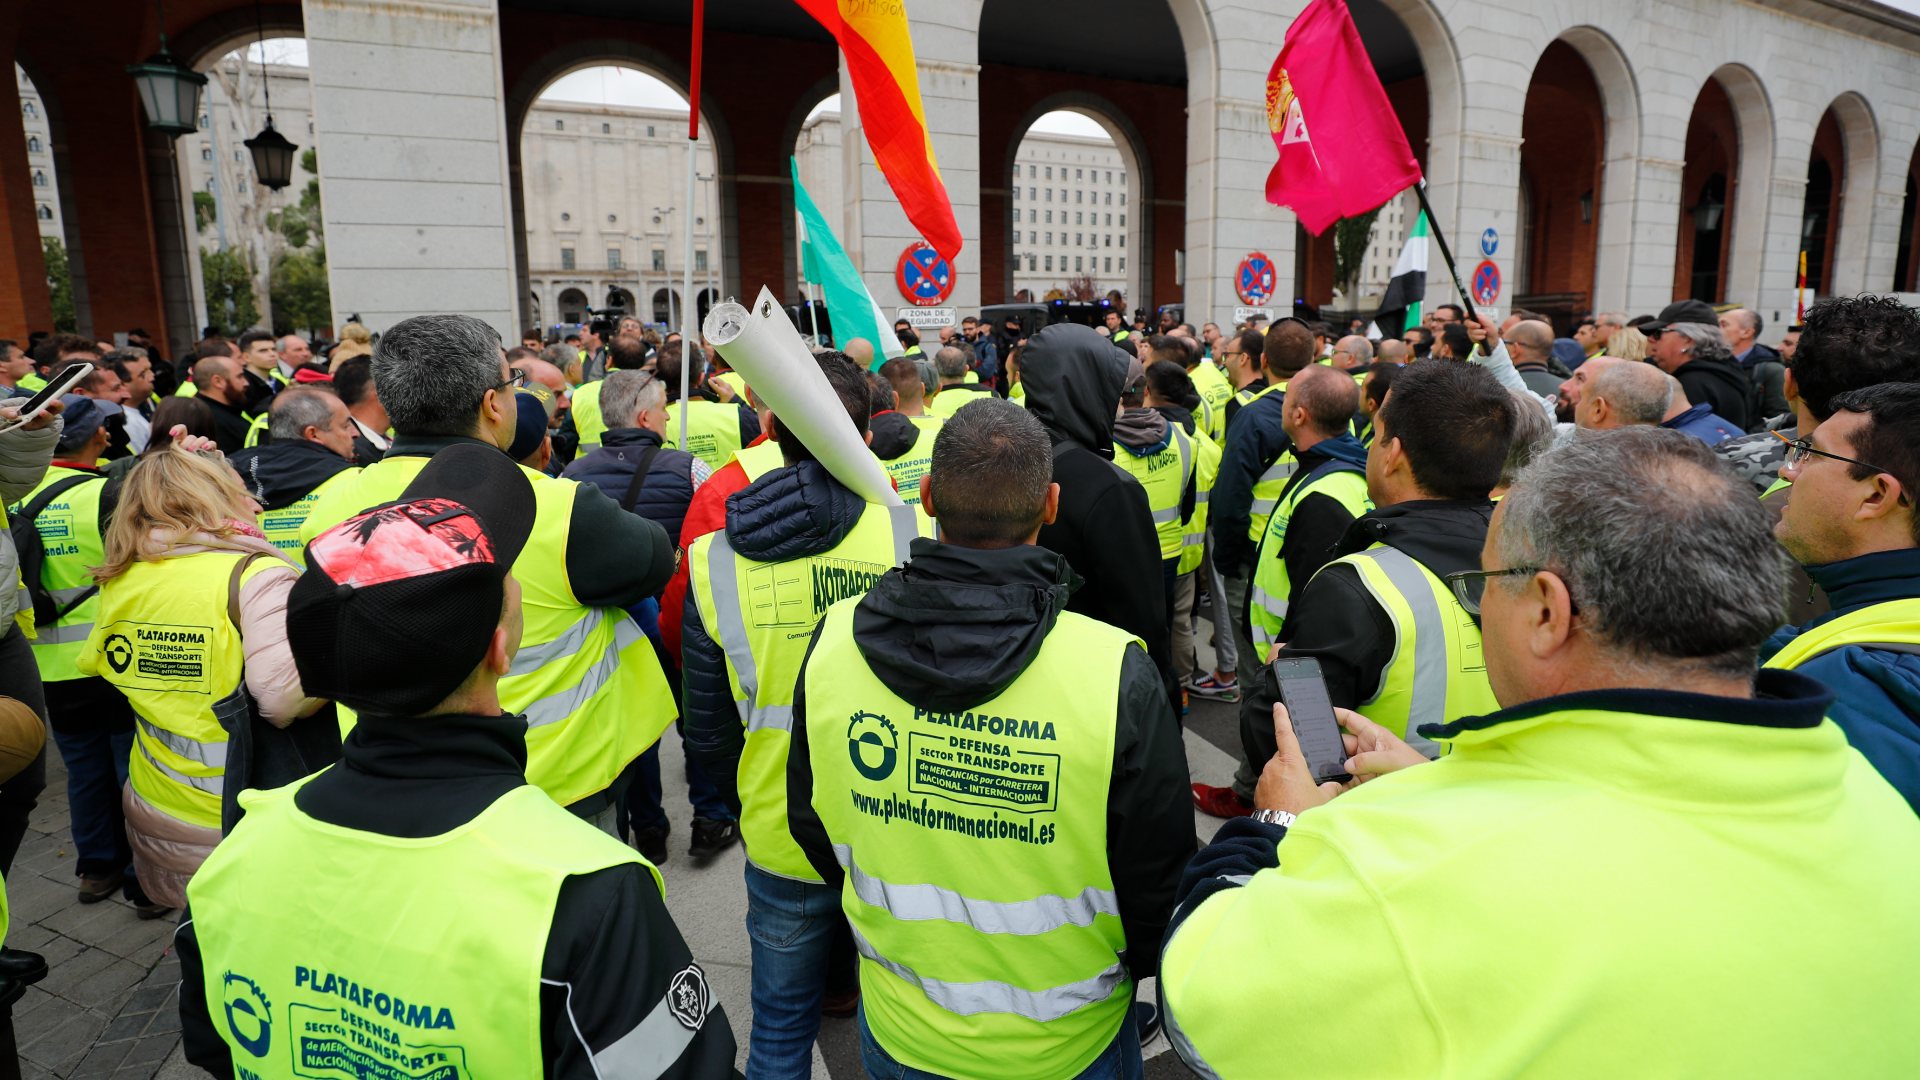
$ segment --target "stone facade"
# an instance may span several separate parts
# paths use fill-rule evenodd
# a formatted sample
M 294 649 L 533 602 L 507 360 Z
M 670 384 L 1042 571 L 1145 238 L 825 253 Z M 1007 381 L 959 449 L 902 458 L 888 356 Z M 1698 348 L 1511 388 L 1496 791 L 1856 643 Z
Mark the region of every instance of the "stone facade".
M 41 238 L 64 240 L 63 228 L 51 130 L 44 102 L 25 72 L 16 65 L 16 78 L 26 142 L 26 151 L 34 214 Z

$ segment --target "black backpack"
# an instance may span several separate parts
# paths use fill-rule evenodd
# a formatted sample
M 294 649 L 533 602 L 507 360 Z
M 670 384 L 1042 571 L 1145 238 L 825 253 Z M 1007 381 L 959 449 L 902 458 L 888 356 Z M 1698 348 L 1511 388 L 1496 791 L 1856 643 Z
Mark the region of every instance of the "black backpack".
M 21 578 L 31 596 L 36 626 L 49 627 L 98 591 L 98 585 L 93 585 L 64 605 L 57 604 L 43 579 L 45 550 L 34 520 L 54 501 L 79 484 L 101 478 L 91 475 L 80 475 L 63 479 L 47 487 L 31 500 L 11 510 L 9 527 L 17 553 Z

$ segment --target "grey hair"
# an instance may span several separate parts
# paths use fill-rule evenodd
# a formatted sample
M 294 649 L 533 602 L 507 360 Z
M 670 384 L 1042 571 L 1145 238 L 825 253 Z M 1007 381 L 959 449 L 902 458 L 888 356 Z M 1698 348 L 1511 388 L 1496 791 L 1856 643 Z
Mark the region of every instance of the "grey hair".
M 956 346 L 946 346 L 937 351 L 934 358 L 934 365 L 939 376 L 944 379 L 960 378 L 964 376 L 968 368 L 967 353 Z
M 1760 646 L 1782 622 L 1788 559 L 1772 535 L 1772 515 L 1703 442 L 1668 428 L 1640 426 L 1586 433 L 1544 451 L 1523 472 L 1505 500 L 1495 545 L 1504 566 L 1537 566 L 1561 576 L 1568 588 L 1582 629 L 1621 664 L 1649 675 L 1695 669 L 1730 678 L 1752 675 Z M 1510 575 L 1495 586 L 1518 590 L 1523 579 Z
M 1618 328 L 1625 327 L 1628 321 L 1628 315 L 1622 311 L 1602 312 L 1594 317 L 1596 324 L 1602 324 Z
M 605 377 L 600 403 L 603 420 L 609 430 L 632 428 L 637 414 L 643 409 L 665 409 L 665 386 L 653 373 L 632 369 L 616 369 Z
M 1504 489 L 1512 486 L 1523 469 L 1555 441 L 1556 433 L 1555 428 L 1539 398 L 1527 390 L 1515 389 L 1510 391 L 1515 406 L 1514 424 L 1506 458 L 1500 476 L 1499 486 Z
M 314 387 L 296 386 L 286 388 L 273 398 L 269 411 L 269 437 L 274 442 L 293 442 L 302 440 L 304 430 L 309 426 L 326 429 L 332 418 L 332 403 L 340 400 L 336 393 Z
M 929 472 L 929 495 L 945 538 L 962 545 L 990 546 L 1021 543 L 1040 525 L 1046 494 L 1053 477 L 1052 447 L 1045 428 L 1028 410 L 1003 399 L 977 394 L 980 399 L 963 406 L 941 426 L 934 443 Z
M 1742 307 L 1733 310 L 1730 314 L 1740 318 L 1747 328 L 1757 337 L 1764 327 L 1764 321 L 1762 316 L 1752 308 Z
M 1370 364 L 1374 359 L 1375 352 L 1372 342 L 1362 335 L 1348 335 L 1338 340 L 1336 344 L 1336 350 L 1349 352 L 1361 365 Z M 1353 343 L 1350 347 L 1349 342 Z
M 578 349 L 563 343 L 557 343 L 540 349 L 539 358 L 552 364 L 564 372 L 571 365 L 579 362 L 580 358 Z
M 471 435 L 476 428 L 478 411 L 487 391 L 500 387 L 502 362 L 501 339 L 492 326 L 477 318 L 459 313 L 410 317 L 387 330 L 376 347 L 372 362 L 375 383 L 397 435 Z
M 1667 331 L 1679 333 L 1691 342 L 1691 359 L 1700 360 L 1729 361 L 1733 357 L 1731 348 L 1718 324 L 1676 323 L 1666 327 Z
M 1587 394 L 1605 399 L 1619 415 L 1624 424 L 1658 424 L 1663 421 L 1673 397 L 1669 381 L 1672 377 L 1646 363 L 1622 361 L 1604 367 L 1587 390 Z

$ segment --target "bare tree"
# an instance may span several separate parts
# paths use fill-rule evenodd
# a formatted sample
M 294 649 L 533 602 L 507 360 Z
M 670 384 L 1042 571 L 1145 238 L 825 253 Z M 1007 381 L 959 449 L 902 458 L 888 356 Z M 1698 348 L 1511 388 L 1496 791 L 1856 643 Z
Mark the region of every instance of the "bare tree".
M 1080 273 L 1069 278 L 1064 288 L 1066 299 L 1078 301 L 1091 301 L 1101 298 L 1101 291 L 1091 274 Z

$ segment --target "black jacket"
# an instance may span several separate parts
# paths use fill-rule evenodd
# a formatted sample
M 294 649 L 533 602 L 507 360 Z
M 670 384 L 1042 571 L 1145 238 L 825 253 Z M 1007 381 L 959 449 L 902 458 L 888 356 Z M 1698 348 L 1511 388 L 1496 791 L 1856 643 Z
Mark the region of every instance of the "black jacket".
M 1332 706 L 1358 710 L 1362 701 L 1372 696 L 1396 651 L 1397 639 L 1393 624 L 1350 565 L 1329 565 L 1296 590 L 1283 631 L 1282 657 L 1313 657 L 1319 661 Z M 1378 541 L 1400 550 L 1440 577 L 1457 571 L 1477 569 L 1492 510 L 1491 502 L 1426 500 L 1381 507 L 1352 522 L 1330 557 L 1334 558 L 1361 551 Z M 1242 740 L 1250 762 L 1265 763 L 1275 752 L 1270 709 L 1279 695 L 1269 668 L 1256 688 L 1242 695 Z
M 266 511 L 277 510 L 293 504 L 336 475 L 352 467 L 352 463 L 321 444 L 302 439 L 289 442 L 279 442 L 242 450 L 231 456 L 231 463 L 252 496 Z
M 739 557 L 763 563 L 780 562 L 821 554 L 838 545 L 858 523 L 869 504 L 839 482 L 817 461 L 808 460 L 770 472 L 727 498 L 725 536 Z M 706 630 L 689 587 L 682 612 L 683 736 L 687 754 L 703 766 L 735 814 L 740 810 L 736 779 L 746 733 L 730 688 L 723 648 Z
M 1286 533 L 1277 552 L 1267 552 L 1265 556 L 1283 559 L 1286 566 L 1290 588 L 1296 595 L 1326 562 L 1335 557 L 1335 550 L 1355 519 L 1343 503 L 1319 491 L 1314 491 L 1301 498 L 1288 520 Z M 1344 434 L 1318 443 L 1312 449 L 1297 453 L 1298 469 L 1281 495 L 1284 499 L 1297 485 L 1307 482 L 1325 467 L 1356 466 L 1364 473 L 1367 451 L 1354 437 Z
M 628 510 L 661 525 L 670 541 L 679 536 L 687 509 L 694 492 L 696 464 L 703 482 L 707 473 L 704 463 L 683 451 L 662 448 L 663 436 L 646 428 L 616 428 L 604 432 L 601 447 L 567 465 L 560 478 L 594 485 L 615 502 L 623 505 L 641 456 L 650 448 L 657 448 L 636 504 Z
M 635 863 L 566 878 L 559 891 L 541 968 L 540 1013 L 541 1050 L 547 1078 L 592 1080 L 600 1075 L 592 1059 L 640 1027 L 666 996 L 676 975 L 697 968 L 650 875 Z M 502 796 L 525 784 L 524 720 L 518 716 L 448 716 L 399 720 L 363 714 L 346 740 L 341 764 L 310 781 L 295 797 L 301 811 L 336 826 L 393 837 L 418 838 L 441 835 L 469 821 Z M 209 1011 L 197 935 L 211 928 L 197 928 L 189 911 L 173 941 L 181 963 L 181 1037 L 188 1060 L 219 1077 L 236 1075 L 230 1055 Z M 736 1046 L 724 1010 L 714 1003 L 664 1076 L 703 1077 L 731 1075 Z M 338 891 L 362 888 L 360 881 L 318 879 L 313 887 Z
M 1074 573 L 1058 554 L 1032 545 L 1000 550 L 970 550 L 922 538 L 913 540 L 909 565 L 887 572 L 859 603 L 853 618 L 854 641 L 876 677 L 894 693 L 916 707 L 947 713 L 974 709 L 1000 695 L 1026 670 L 1066 605 Z M 1136 979 L 1153 975 L 1177 880 L 1195 848 L 1184 745 L 1157 672 L 1147 657 L 1129 648 L 1118 682 L 1112 771 L 1107 800 L 1106 854 L 1126 937 L 1126 959 Z M 794 702 L 793 739 L 788 761 L 788 798 L 791 831 L 817 871 L 837 890 L 842 874 L 826 831 L 811 804 L 813 777 L 806 736 L 804 674 Z M 987 857 L 1017 858 L 1021 853 L 996 851 Z
M 872 437 L 870 447 L 874 454 L 883 461 L 893 461 L 912 451 L 922 436 L 930 440 L 934 437 L 933 433 L 925 431 L 906 416 L 895 411 L 889 410 L 874 414 L 870 419 L 870 430 Z M 902 496 L 911 500 L 914 496 Z
M 1779 353 L 1771 347 L 1755 342 L 1745 356 L 1736 359 L 1753 384 L 1759 397 L 1759 420 L 1766 420 L 1792 411 L 1784 395 L 1785 364 Z
M 1231 414 L 1222 459 L 1210 500 L 1208 525 L 1214 546 L 1215 567 L 1224 575 L 1242 575 L 1249 572 L 1257 542 L 1249 538 L 1254 487 L 1262 474 L 1291 449 L 1291 441 L 1283 427 L 1285 391 L 1277 391 L 1251 402 Z
M 1054 447 L 1053 479 L 1061 486 L 1057 519 L 1040 530 L 1038 545 L 1061 554 L 1086 583 L 1067 603 L 1067 610 L 1103 621 L 1141 637 L 1173 696 L 1177 692 L 1171 671 L 1170 625 L 1161 580 L 1160 549 L 1145 488 L 1113 462 L 1113 432 L 1126 366 L 1126 354 L 1088 327 L 1064 323 L 1045 327 L 1030 338 L 1019 363 L 1028 409 L 1046 428 Z
M 245 411 L 241 406 L 225 404 L 210 395 L 202 394 L 197 398 L 207 403 L 212 413 L 214 428 L 213 436 L 218 447 L 222 452 L 231 455 L 243 450 L 251 424 Z
M 1706 359 L 1693 359 L 1672 373 L 1680 383 L 1691 403 L 1707 402 L 1715 413 L 1745 431 L 1753 431 L 1761 420 L 1758 390 L 1747 372 L 1731 361 L 1722 362 Z

